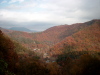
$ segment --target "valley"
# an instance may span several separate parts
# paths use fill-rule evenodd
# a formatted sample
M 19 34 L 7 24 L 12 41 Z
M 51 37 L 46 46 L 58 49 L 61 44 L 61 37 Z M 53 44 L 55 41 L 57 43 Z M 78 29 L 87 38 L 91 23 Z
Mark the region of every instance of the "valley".
M 32 33 L 12 30 L 1 28 L 0 29 L 0 71 L 1 75 L 42 75 L 40 74 L 47 75 L 99 75 L 100 73 L 100 20 L 94 20 L 83 23 L 78 23 L 70 25 L 61 25 L 52 27 L 44 31 L 40 32 L 36 32 Z
M 8 36 L 12 39 L 20 43 L 21 43 L 21 45 L 32 51 L 36 53 L 42 58 L 49 58 L 53 56 L 55 56 L 61 54 L 64 50 L 65 47 L 67 51 L 67 47 L 70 48 L 72 48 L 68 50 L 75 51 L 90 51 L 88 50 L 92 51 L 91 48 L 96 51 L 99 51 L 100 47 L 99 48 L 100 39 L 99 41 L 100 35 L 99 37 L 100 31 L 99 32 L 100 28 L 100 20 L 91 20 L 93 21 L 89 21 L 84 23 L 78 23 L 70 25 L 65 25 L 55 26 L 48 29 L 42 32 L 29 33 L 25 32 L 9 30 L 7 29 L 3 29 L 1 28 L 2 31 Z M 93 43 L 96 42 L 96 43 L 94 46 Z

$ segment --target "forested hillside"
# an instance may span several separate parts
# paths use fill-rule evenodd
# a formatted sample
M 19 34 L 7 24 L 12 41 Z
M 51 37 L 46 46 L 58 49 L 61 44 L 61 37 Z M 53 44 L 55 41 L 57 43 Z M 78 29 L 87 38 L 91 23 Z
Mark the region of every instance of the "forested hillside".
M 100 51 L 100 34 L 99 36 L 100 32 L 100 20 L 94 20 L 92 21 L 84 23 L 90 26 L 84 27 L 86 28 L 82 28 L 77 32 L 75 33 L 70 36 L 69 36 L 64 39 L 59 43 L 58 43 L 53 47 L 50 49 L 51 53 L 50 51 L 51 55 L 55 55 L 59 54 L 63 52 L 78 51 Z
M 30 33 L 18 31 L 16 31 L 0 28 L 0 75 L 100 75 L 100 20 L 94 20 L 87 22 L 83 23 L 79 23 L 70 25 L 65 25 L 55 26 L 48 29 L 42 32 Z
M 83 50 L 85 49 L 84 44 L 87 46 L 86 44 L 89 44 L 90 47 L 92 44 L 93 42 L 94 44 L 93 40 L 95 40 L 99 38 L 100 37 L 96 37 L 95 36 L 95 35 L 97 36 L 98 35 L 99 36 L 99 24 L 100 20 L 93 20 L 88 22 L 82 23 L 78 23 L 70 25 L 65 25 L 55 26 L 48 29 L 42 32 L 30 33 L 18 31 L 14 31 L 1 28 L 2 31 L 7 35 L 14 40 L 18 42 L 28 49 L 31 49 L 29 50 L 33 51 L 42 57 L 46 57 L 44 55 L 48 56 L 48 57 L 54 54 L 55 54 L 59 53 L 58 54 L 62 52 L 63 51 L 59 49 L 64 46 L 64 49 L 67 43 L 67 45 L 71 43 L 78 45 L 76 46 L 72 46 L 74 47 L 74 51 L 75 50 L 79 49 L 77 50 L 79 51 L 83 49 Z M 95 37 L 96 38 L 92 39 L 90 38 L 93 37 Z M 87 40 L 90 42 L 90 43 L 87 42 Z M 93 32 L 93 36 L 92 36 L 92 32 Z M 89 47 L 86 49 L 88 50 Z M 95 29 L 90 29 L 93 28 Z M 84 41 L 85 39 L 86 41 Z M 82 45 L 81 43 L 82 41 Z
M 29 52 L 29 50 L 24 48 L 24 47 L 19 44 L 18 43 L 11 40 L 10 39 L 10 38 L 6 36 L 0 31 L 0 75 L 42 75 L 40 74 L 45 75 L 53 75 L 51 74 L 59 75 L 59 72 L 58 74 L 56 69 L 56 72 L 54 68 L 53 70 L 48 66 L 47 68 L 46 64 L 41 61 L 37 58 L 36 57 L 35 53 Z
M 24 49 L 24 47 L 23 47 L 16 42 L 16 43 L 10 40 L 8 37 L 4 36 L 2 32 L 0 30 L 0 75 L 85 75 L 83 74 L 88 75 L 99 75 L 100 73 L 100 52 L 91 51 L 93 52 L 85 51 L 86 52 L 82 51 L 81 52 L 76 51 L 65 53 L 61 55 L 59 55 L 56 61 L 57 62 L 53 62 L 45 63 L 42 61 L 36 58 L 34 52 L 33 55 L 32 53 L 33 57 L 27 57 L 27 54 L 26 56 L 22 53 L 26 50 L 28 54 L 28 50 Z M 15 50 L 20 50 L 18 51 Z M 21 51 L 21 56 L 20 54 Z

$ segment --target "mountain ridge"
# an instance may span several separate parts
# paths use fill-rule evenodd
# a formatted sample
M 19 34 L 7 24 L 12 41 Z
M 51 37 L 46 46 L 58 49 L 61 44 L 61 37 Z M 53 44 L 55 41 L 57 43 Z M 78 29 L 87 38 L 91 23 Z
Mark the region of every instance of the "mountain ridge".
M 79 51 L 85 51 L 83 50 L 89 51 L 87 50 L 93 51 L 91 49 L 86 46 L 91 46 L 91 48 L 95 51 L 99 51 L 100 47 L 99 48 L 100 39 L 99 41 L 100 35 L 99 37 L 100 31 L 99 32 L 100 28 L 100 20 L 96 20 L 94 21 L 93 19 L 94 23 L 93 22 L 91 26 L 90 24 L 90 26 L 83 29 L 78 32 L 75 33 L 70 36 L 69 36 L 64 39 L 59 43 L 58 43 L 53 47 L 50 49 L 51 53 L 51 55 L 54 55 L 52 53 L 54 53 L 56 55 L 58 52 L 58 55 L 64 51 L 64 50 L 68 50 L 68 47 L 71 49 L 69 50 L 76 51 L 74 50 Z M 95 45 L 91 45 L 93 44 L 95 43 L 93 42 L 98 43 Z M 89 25 L 89 22 L 85 22 L 88 23 Z M 81 36 L 84 35 L 83 37 Z M 90 22 L 92 22 L 91 20 Z M 77 45 L 77 49 L 76 47 Z M 83 39 L 85 40 L 82 40 Z M 96 41 L 93 41 L 94 40 Z
M 20 31 L 29 32 L 33 32 L 27 28 L 23 27 L 12 27 L 8 29 L 10 29 L 11 30 Z
M 98 26 L 100 24 L 100 20 L 91 20 L 93 21 L 89 21 L 84 23 L 78 23 L 70 25 L 64 25 L 56 26 L 49 28 L 46 30 L 42 32 L 30 33 L 16 31 L 12 31 L 8 33 L 4 33 L 6 34 L 12 38 L 12 39 L 17 41 L 21 43 L 24 46 L 37 53 L 43 54 L 42 55 L 41 57 L 45 58 L 44 57 L 45 55 L 49 57 L 50 56 L 61 54 L 63 51 L 65 47 L 71 48 L 69 47 L 70 46 L 73 45 L 71 46 L 78 44 L 79 46 L 79 48 L 83 48 L 83 46 L 78 43 L 77 44 L 76 41 L 73 37 L 73 36 L 76 37 L 76 38 L 80 43 L 82 43 L 80 42 L 84 40 L 79 39 L 83 37 L 78 38 L 78 36 L 82 36 L 83 34 L 81 33 L 87 34 L 88 32 L 91 36 L 92 37 L 93 37 L 90 32 L 96 33 L 97 31 L 93 32 L 94 31 L 93 30 L 89 30 L 88 27 L 94 28 L 93 27 L 93 25 L 95 29 L 96 28 L 99 30 L 98 28 L 100 27 L 96 26 L 98 27 L 95 27 L 97 23 Z M 90 35 L 87 39 L 87 40 L 90 39 Z M 68 46 L 67 47 L 66 45 L 66 43 L 70 45 Z M 76 47 L 73 47 L 72 50 L 73 48 L 77 50 Z M 87 43 L 89 42 L 84 42 L 84 44 Z M 86 39 L 84 38 L 88 36 L 86 36 L 82 39 Z M 65 45 L 63 42 L 65 41 Z M 5 32 L 4 29 L 3 32 Z M 98 36 L 99 34 L 99 33 L 97 34 Z M 86 31 L 87 29 L 87 33 Z M 96 34 L 94 34 L 92 34 L 94 35 Z M 99 39 L 98 37 L 97 39 Z M 91 39 L 90 41 L 92 41 Z M 62 45 L 64 44 L 64 46 Z M 63 46 L 64 48 L 62 48 Z M 62 51 L 60 51 L 61 49 Z

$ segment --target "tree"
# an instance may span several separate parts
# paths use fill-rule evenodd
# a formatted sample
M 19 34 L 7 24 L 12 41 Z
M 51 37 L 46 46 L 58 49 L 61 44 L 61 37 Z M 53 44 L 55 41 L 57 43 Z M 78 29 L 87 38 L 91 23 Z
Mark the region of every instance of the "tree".
M 14 71 L 15 66 L 17 61 L 18 61 L 18 57 L 15 51 L 14 50 L 14 44 L 13 43 L 8 37 L 4 36 L 5 35 L 1 32 L 3 31 L 0 31 L 0 60 L 4 59 L 3 60 L 8 64 L 9 71 Z

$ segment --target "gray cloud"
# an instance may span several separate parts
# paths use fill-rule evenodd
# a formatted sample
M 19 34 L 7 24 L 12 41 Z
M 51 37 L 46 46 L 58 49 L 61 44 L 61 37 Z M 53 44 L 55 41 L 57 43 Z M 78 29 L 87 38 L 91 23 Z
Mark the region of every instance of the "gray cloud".
M 99 16 L 100 10 L 100 0 L 83 0 L 79 8 L 79 10 L 83 13 L 81 14 L 80 14 L 79 18 L 82 19 L 89 19 L 87 20 L 94 19 L 100 19 L 100 14 Z
M 24 0 L 14 0 L 17 1 L 21 1 L 23 2 L 19 4 L 19 6 L 16 4 L 10 4 L 9 6 L 3 7 L 1 8 L 0 6 L 0 26 L 8 28 L 9 27 L 18 26 L 22 26 L 20 27 L 24 26 L 29 28 L 30 29 L 41 30 L 45 30 L 45 29 L 55 25 L 68 24 L 70 24 L 88 21 L 94 19 L 100 19 L 100 0 L 40 0 L 42 1 L 38 0 L 29 0 L 25 2 Z

